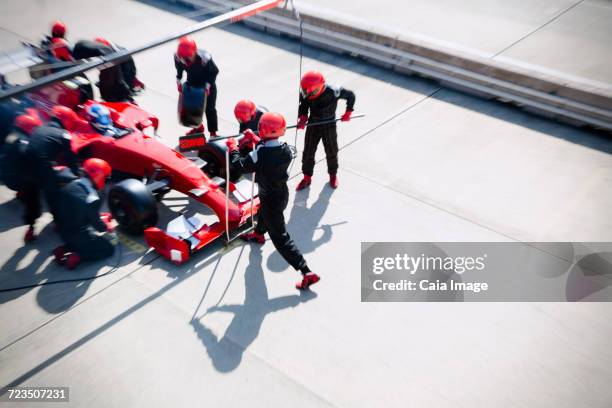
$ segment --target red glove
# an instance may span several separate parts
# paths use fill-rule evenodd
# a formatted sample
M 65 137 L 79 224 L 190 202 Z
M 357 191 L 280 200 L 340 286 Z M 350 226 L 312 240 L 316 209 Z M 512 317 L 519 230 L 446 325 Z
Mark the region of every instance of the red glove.
M 113 232 L 114 230 L 113 219 L 111 214 L 107 212 L 100 214 L 100 219 L 105 223 L 107 228 L 107 232 Z
M 342 122 L 346 122 L 350 121 L 351 117 L 353 111 L 351 110 L 346 110 L 344 114 L 342 115 L 341 120 Z
M 205 93 L 207 97 L 210 95 L 211 84 L 209 83 L 207 83 L 205 87 Z
M 182 93 L 182 85 L 181 81 L 177 79 L 177 89 L 179 93 Z
M 297 129 L 300 130 L 304 129 L 306 126 L 308 119 L 309 118 L 305 115 L 303 115 L 298 117 Z
M 238 148 L 236 140 L 233 138 L 229 138 L 228 140 L 227 138 L 226 144 L 230 153 L 238 150 Z
M 261 139 L 252 131 L 252 130 L 248 129 L 243 132 L 244 136 L 241 140 L 240 143 L 241 147 L 247 147 L 250 149 L 254 149 L 255 145 L 260 142 Z

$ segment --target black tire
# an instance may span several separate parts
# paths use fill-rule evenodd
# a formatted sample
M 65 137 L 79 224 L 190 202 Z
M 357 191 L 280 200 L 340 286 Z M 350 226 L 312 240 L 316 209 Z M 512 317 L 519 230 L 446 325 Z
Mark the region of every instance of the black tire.
M 208 145 L 199 152 L 199 157 L 207 163 L 204 170 L 209 177 L 220 177 L 226 179 L 226 175 L 225 152 Z M 241 175 L 234 171 L 230 167 L 230 181 L 235 182 L 239 180 Z
M 117 221 L 121 227 L 131 234 L 138 234 L 142 233 L 144 229 L 156 225 L 158 218 L 157 204 L 153 196 L 141 181 L 134 179 L 127 179 L 112 186 L 109 192 L 108 201 L 109 207 L 113 216 Z

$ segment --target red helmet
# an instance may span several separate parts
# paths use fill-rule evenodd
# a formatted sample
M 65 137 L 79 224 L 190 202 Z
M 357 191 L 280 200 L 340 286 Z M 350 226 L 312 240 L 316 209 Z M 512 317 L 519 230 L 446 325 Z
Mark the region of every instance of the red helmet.
M 101 159 L 95 158 L 91 158 L 84 161 L 82 168 L 92 181 L 98 190 L 102 190 L 104 188 L 106 180 L 112 174 L 112 170 L 109 164 L 105 161 Z
M 73 59 L 70 51 L 68 47 L 68 42 L 62 38 L 56 38 L 52 38 L 51 43 L 51 51 L 54 57 L 62 61 L 70 61 Z
M 316 71 L 310 71 L 305 73 L 302 77 L 300 84 L 301 88 L 301 93 L 304 98 L 313 99 L 317 98 L 325 89 L 325 78 L 320 72 Z
M 36 127 L 42 126 L 42 121 L 36 116 L 28 114 L 23 114 L 18 116 L 15 120 L 14 126 L 22 131 L 27 135 L 31 135 L 31 134 Z
M 70 131 L 74 130 L 79 119 L 75 111 L 65 106 L 57 105 L 52 108 L 51 114 L 52 118 L 56 119 L 62 126 L 65 130 Z
M 178 59 L 184 64 L 187 65 L 191 64 L 195 56 L 197 51 L 197 47 L 195 42 L 190 36 L 185 36 L 180 38 L 176 54 Z
M 65 24 L 61 21 L 57 20 L 53 23 L 51 31 L 52 37 L 62 38 L 64 37 L 66 32 L 66 28 Z
M 242 123 L 248 122 L 253 116 L 256 112 L 256 107 L 255 103 L 249 100 L 240 100 L 236 105 L 234 111 L 235 116 L 238 121 Z
M 102 44 L 107 46 L 111 46 L 111 43 L 106 39 L 102 37 L 96 37 L 94 40 L 94 41 Z
M 259 122 L 258 128 L 260 137 L 266 139 L 275 139 L 284 135 L 286 128 L 286 122 L 284 117 L 279 113 L 272 112 L 268 112 L 263 114 Z

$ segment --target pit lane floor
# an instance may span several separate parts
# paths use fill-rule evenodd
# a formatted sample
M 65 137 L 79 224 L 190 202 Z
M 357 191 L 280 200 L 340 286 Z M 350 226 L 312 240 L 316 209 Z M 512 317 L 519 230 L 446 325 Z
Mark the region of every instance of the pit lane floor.
M 141 241 L 130 238 L 120 257 L 68 272 L 55 267 L 48 254 L 59 241 L 48 225 L 36 245 L 23 247 L 20 210 L 13 193 L 0 186 L 0 288 L 104 273 L 115 266 L 116 272 L 94 281 L 60 284 L 0 294 L 0 386 L 70 386 L 70 406 L 263 406 L 330 406 L 609 407 L 612 397 L 611 305 L 604 303 L 360 304 L 359 258 L 361 241 L 612 241 L 612 141 L 598 135 L 557 124 L 508 107 L 437 87 L 424 80 L 399 76 L 360 62 L 307 48 L 303 69 L 320 68 L 331 81 L 357 91 L 357 110 L 369 116 L 340 126 L 341 150 L 340 188 L 334 192 L 326 185 L 325 162 L 318 164 L 313 184 L 307 191 L 292 193 L 286 214 L 290 232 L 314 269 L 324 277 L 311 294 L 300 294 L 292 288 L 298 276 L 275 253 L 269 241 L 263 248 L 237 243 L 225 248 L 217 242 L 179 268 L 144 250 Z M 199 33 L 195 39 L 212 54 L 220 68 L 218 106 L 223 134 L 236 130 L 231 111 L 236 100 L 248 97 L 293 119 L 297 113 L 298 44 L 236 26 Z M 0 5 L 2 49 L 9 49 L 21 38 L 36 40 L 54 18 L 61 15 L 75 39 L 102 35 L 129 47 L 189 24 L 182 10 L 124 0 L 87 4 L 65 0 L 4 2 Z M 173 147 L 184 129 L 176 123 L 176 96 L 171 44 L 136 57 L 140 77 L 149 89 L 137 101 L 160 117 L 163 141 Z M 296 161 L 291 174 L 297 176 L 300 165 Z

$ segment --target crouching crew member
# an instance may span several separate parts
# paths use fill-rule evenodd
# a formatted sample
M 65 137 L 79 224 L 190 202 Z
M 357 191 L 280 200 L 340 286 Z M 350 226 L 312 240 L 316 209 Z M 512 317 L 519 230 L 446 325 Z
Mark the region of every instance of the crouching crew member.
M 244 99 L 239 101 L 235 106 L 234 113 L 236 118 L 239 123 L 239 133 L 243 133 L 247 128 L 254 132 L 258 132 L 258 125 L 262 115 L 269 111 L 264 107 L 258 106 L 252 101 Z
M 239 133 L 246 135 L 247 131 L 253 133 L 258 131 L 259 122 L 263 114 L 269 111 L 265 108 L 257 105 L 253 102 L 249 100 L 241 100 L 236 105 L 234 111 L 235 116 L 239 124 Z M 250 134 L 249 137 L 243 138 L 239 141 L 239 149 L 241 152 L 253 150 L 260 139 L 254 134 Z
M 287 170 L 292 159 L 292 154 L 288 144 L 279 142 L 278 138 L 284 135 L 286 127 L 285 118 L 279 113 L 264 113 L 261 118 L 258 129 L 262 142 L 246 157 L 241 157 L 237 149 L 237 142 L 233 139 L 228 139 L 227 143 L 233 168 L 242 173 L 248 173 L 255 172 L 255 180 L 258 184 L 260 203 L 257 226 L 254 231 L 243 235 L 242 239 L 262 244 L 266 241 L 264 235 L 267 231 L 276 249 L 291 266 L 302 273 L 302 279 L 295 287 L 301 290 L 306 290 L 311 285 L 319 281 L 320 277 L 309 269 L 303 256 L 287 232 L 283 212 L 288 204 Z M 247 132 L 244 137 L 248 137 L 252 132 Z
M 179 92 L 183 91 L 182 77 L 185 70 L 187 74 L 187 79 L 185 85 L 194 88 L 203 88 L 207 97 L 205 111 L 208 129 L 212 137 L 216 136 L 218 129 L 218 121 L 216 107 L 217 92 L 216 83 L 216 78 L 219 72 L 218 68 L 214 62 L 210 53 L 202 49 L 198 49 L 194 40 L 188 36 L 180 38 L 177 50 L 174 56 L 174 60 L 177 73 L 177 88 Z M 198 126 L 187 134 L 200 133 L 204 133 L 204 127 L 202 123 Z
M 326 85 L 323 75 L 317 71 L 308 71 L 301 79 L 301 84 L 300 102 L 298 112 L 298 129 L 304 129 L 308 122 L 317 122 L 335 119 L 338 98 L 346 100 L 346 110 L 341 119 L 343 121 L 349 121 L 355 104 L 355 96 L 353 92 L 344 88 Z M 338 149 L 336 123 L 332 123 L 308 127 L 306 131 L 304 148 L 302 160 L 302 169 L 304 177 L 297 187 L 298 192 L 310 185 L 315 163 L 315 154 L 319 143 L 322 139 L 326 155 L 328 172 L 330 177 L 330 185 L 333 189 L 338 187 L 337 171 L 338 167 Z
M 70 43 L 66 40 L 66 33 L 67 29 L 65 24 L 58 20 L 53 23 L 50 35 L 46 35 L 41 41 L 41 47 L 48 57 L 51 66 L 50 68 L 51 72 L 56 72 L 70 66 L 70 64 L 62 64 L 62 62 L 68 62 L 73 60 L 71 47 Z
M 50 35 L 45 35 L 41 41 L 41 47 L 46 48 L 51 47 L 52 41 L 55 38 L 65 39 L 66 35 L 67 29 L 66 25 L 60 20 L 56 20 L 52 25 Z
M 100 214 L 101 200 L 97 192 L 104 188 L 106 180 L 111 174 L 111 168 L 108 163 L 100 159 L 92 158 L 86 160 L 83 164 L 84 177 L 77 178 L 60 189 L 62 204 L 57 210 L 56 219 L 58 231 L 65 244 L 54 250 L 55 261 L 69 269 L 73 269 L 83 261 L 92 261 L 104 259 L 114 254 L 115 247 L 110 236 L 96 234 L 113 231 L 112 219 L 109 213 Z
M 132 58 L 130 57 L 123 62 L 101 70 L 99 76 L 99 80 L 98 87 L 100 91 L 100 95 L 103 100 L 110 102 L 133 102 L 132 96 L 134 92 L 133 86 L 130 82 L 135 80 L 135 66 Z M 72 52 L 73 57 L 77 60 L 96 57 L 107 55 L 116 52 L 117 48 L 104 38 L 98 37 L 95 41 L 87 40 L 78 41 L 75 45 Z

